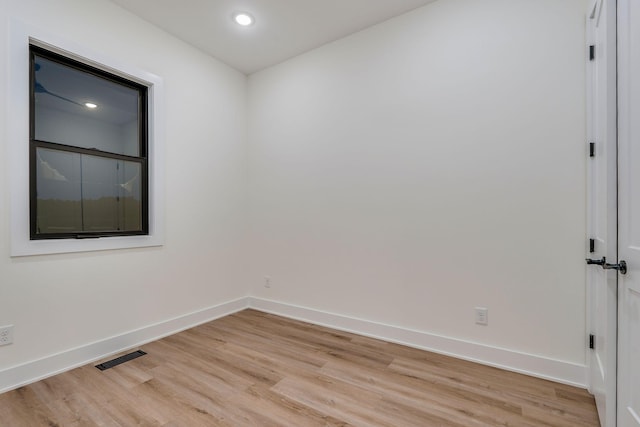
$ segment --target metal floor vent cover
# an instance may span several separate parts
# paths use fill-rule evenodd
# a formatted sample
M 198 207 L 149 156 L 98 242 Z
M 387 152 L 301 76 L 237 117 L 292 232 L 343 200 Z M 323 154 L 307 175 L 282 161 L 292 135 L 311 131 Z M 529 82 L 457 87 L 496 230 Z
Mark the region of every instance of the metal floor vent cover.
M 143 351 L 139 350 L 134 352 L 127 354 L 106 362 L 100 364 L 95 366 L 97 368 L 102 371 L 116 366 L 144 355 L 148 354 Z

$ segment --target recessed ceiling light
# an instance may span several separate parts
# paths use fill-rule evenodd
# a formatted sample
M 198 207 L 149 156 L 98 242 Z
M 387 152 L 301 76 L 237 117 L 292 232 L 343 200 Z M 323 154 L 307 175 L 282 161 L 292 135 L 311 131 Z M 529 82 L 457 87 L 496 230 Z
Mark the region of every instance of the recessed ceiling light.
M 233 18 L 236 23 L 242 26 L 249 26 L 253 24 L 254 20 L 253 16 L 248 13 L 244 12 L 240 12 L 235 14 L 234 14 Z
M 95 103 L 87 102 L 84 104 L 87 108 L 92 109 L 98 108 L 97 107 L 97 105 Z

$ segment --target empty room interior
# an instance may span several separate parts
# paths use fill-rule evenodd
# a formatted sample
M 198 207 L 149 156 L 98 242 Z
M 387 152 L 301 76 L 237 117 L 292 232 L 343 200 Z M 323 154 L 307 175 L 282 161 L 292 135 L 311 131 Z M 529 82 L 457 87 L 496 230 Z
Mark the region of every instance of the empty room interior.
M 0 0 L 0 161 L 0 345 L 0 426 L 177 425 L 584 426 L 613 426 L 611 402 L 604 416 L 591 378 L 589 272 L 588 200 L 589 21 L 593 0 L 304 0 L 186 0 Z M 101 114 L 100 102 L 80 104 L 46 78 L 58 61 L 69 69 L 87 66 L 128 81 L 137 122 L 120 126 L 141 150 L 114 154 L 98 145 L 98 130 L 88 131 L 76 149 L 54 139 L 75 125 L 68 111 L 87 107 Z M 80 173 L 85 186 L 100 167 L 87 165 L 104 151 L 108 162 L 126 165 L 116 186 L 126 196 L 141 179 L 139 200 L 122 208 L 125 229 L 99 229 L 120 195 L 94 202 L 85 187 L 73 207 L 58 200 Z M 233 21 L 238 11 L 255 20 L 244 28 Z M 86 162 L 77 170 L 58 159 L 66 156 Z M 116 363 L 103 371 L 94 366 L 115 359 Z M 71 219 L 81 200 L 84 211 Z

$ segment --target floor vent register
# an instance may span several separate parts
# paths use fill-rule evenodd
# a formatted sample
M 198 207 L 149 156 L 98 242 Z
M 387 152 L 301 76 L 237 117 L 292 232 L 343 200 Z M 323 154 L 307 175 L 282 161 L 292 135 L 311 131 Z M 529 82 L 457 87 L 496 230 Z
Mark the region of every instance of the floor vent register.
M 102 371 L 106 370 L 126 362 L 137 358 L 146 354 L 148 354 L 143 351 L 139 350 L 119 357 L 103 363 L 96 365 L 96 369 L 97 368 Z

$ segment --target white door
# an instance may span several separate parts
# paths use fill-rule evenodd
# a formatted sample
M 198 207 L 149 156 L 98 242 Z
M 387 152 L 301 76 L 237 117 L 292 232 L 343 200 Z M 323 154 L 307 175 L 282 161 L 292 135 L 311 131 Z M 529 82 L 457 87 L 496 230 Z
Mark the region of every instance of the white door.
M 593 47 L 587 49 L 588 116 L 587 143 L 593 143 L 593 155 L 588 162 L 588 238 L 594 241 L 588 245 L 587 258 L 600 261 L 604 256 L 609 263 L 617 258 L 616 239 L 617 234 L 616 133 L 617 124 L 616 111 L 616 0 L 598 0 L 593 3 L 587 18 L 588 45 Z M 617 277 L 616 272 L 604 269 L 598 265 L 588 265 L 587 273 L 588 334 L 593 335 L 594 348 L 588 351 L 587 359 L 589 368 L 590 390 L 595 396 L 602 427 L 614 427 L 616 423 Z
M 618 100 L 619 122 L 618 158 L 619 188 L 619 257 L 629 265 L 627 274 L 619 276 L 618 360 L 618 427 L 640 427 L 640 0 L 618 0 L 618 57 L 619 87 Z

